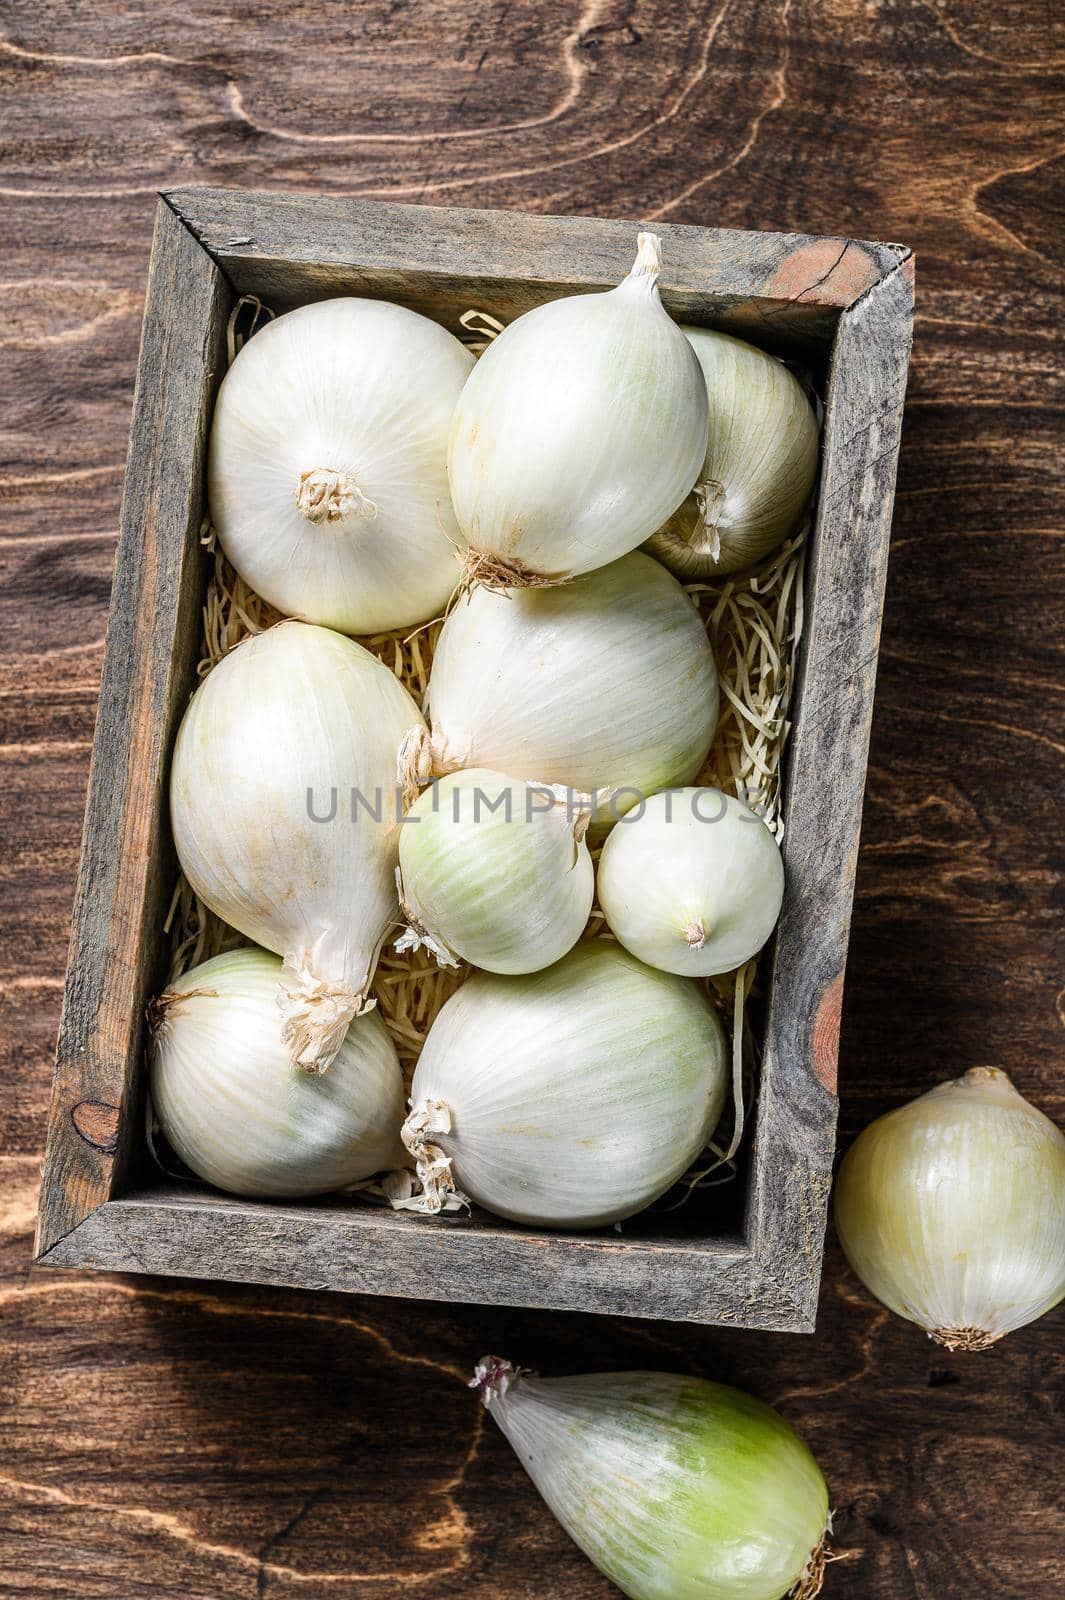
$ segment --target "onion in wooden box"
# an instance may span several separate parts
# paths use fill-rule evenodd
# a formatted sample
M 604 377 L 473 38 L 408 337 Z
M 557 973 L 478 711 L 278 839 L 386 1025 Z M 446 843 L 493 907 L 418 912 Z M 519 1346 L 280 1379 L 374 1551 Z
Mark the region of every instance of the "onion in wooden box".
M 41 1202 L 38 1253 L 43 1262 L 807 1330 L 813 1325 L 834 1140 L 836 1044 L 912 307 L 912 260 L 902 247 L 831 240 L 847 271 L 824 272 L 824 240 L 663 226 L 660 248 L 634 224 L 187 189 L 160 202 Z M 177 1028 L 181 1009 L 148 1005 L 219 949 L 252 941 L 282 959 L 284 1045 L 314 1091 L 316 1158 L 334 1179 L 328 1142 L 354 1113 L 330 1078 L 360 1029 L 372 1028 L 387 1126 L 400 1073 L 416 1101 L 379 1153 L 369 1103 L 351 1189 L 297 1202 L 280 1176 L 251 1199 L 195 1181 L 164 1140 L 144 1141 L 148 1029 Z M 536 1027 L 575 1081 L 610 1024 L 649 1071 L 596 1080 L 597 1113 L 562 1161 L 548 1131 L 487 1149 L 448 1061 Z M 758 895 L 781 904 L 776 934 L 737 888 L 751 869 L 742 821 L 680 880 L 666 872 L 672 835 L 648 826 L 647 793 L 739 797 L 781 844 L 783 895 L 764 862 Z M 400 826 L 378 805 L 413 803 L 469 770 L 499 774 L 512 804 L 537 794 L 536 826 L 493 821 L 482 853 L 445 826 L 401 864 Z M 767 502 L 713 417 L 760 394 L 788 437 Z M 252 799 L 229 796 L 229 822 L 195 788 L 222 736 L 177 742 L 199 677 Z M 334 673 L 286 662 L 268 713 L 234 671 L 243 654 L 327 627 Z M 274 358 L 305 363 L 311 328 L 328 322 L 320 371 L 332 399 L 295 420 L 264 399 Z M 654 1157 L 638 1191 L 603 1205 L 551 1196 L 595 1194 L 598 1156 L 635 1130 Z M 339 352 L 351 336 L 365 353 L 368 449 L 347 449 Z M 367 896 L 354 937 L 329 892 L 351 881 Z M 316 901 L 283 868 L 294 850 L 311 851 Z M 729 1147 L 741 1103 L 747 1132 L 709 1187 L 693 1181 Z M 597 387 L 614 424 L 579 433 Z M 209 828 L 229 829 L 225 900 Z M 261 796 L 283 794 L 273 833 L 255 822 Z M 489 962 L 510 935 L 501 970 L 470 978 L 465 954 Z M 359 791 L 358 824 L 326 823 L 334 787 L 341 814 Z M 277 473 L 247 476 L 249 437 Z M 449 633 L 471 635 L 431 683 Z M 535 1205 L 508 1201 L 534 1173 L 541 1186 Z M 662 889 L 651 917 L 639 885 L 649 874 Z M 597 857 L 602 891 L 581 931 Z M 303 585 L 283 541 L 308 551 Z M 342 708 L 370 696 L 370 727 Z M 625 368 L 620 414 L 609 365 Z M 284 682 L 301 685 L 303 716 L 293 710 Z M 222 379 L 237 400 L 215 412 Z M 241 397 L 240 367 L 261 373 Z M 590 1003 L 594 982 L 618 1005 Z M 409 452 L 397 467 L 389 428 Z

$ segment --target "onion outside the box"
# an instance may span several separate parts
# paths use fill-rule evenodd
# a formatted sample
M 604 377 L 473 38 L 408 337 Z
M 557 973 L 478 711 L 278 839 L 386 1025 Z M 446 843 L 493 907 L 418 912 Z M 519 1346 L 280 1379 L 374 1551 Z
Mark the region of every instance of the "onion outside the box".
M 809 1448 L 775 1410 L 741 1391 L 693 1377 L 655 1372 L 621 1372 L 543 1380 L 496 1357 L 483 1357 L 471 1382 L 559 1522 L 595 1565 L 633 1600 L 813 1600 L 822 1587 L 831 1522 L 825 1481 Z
M 978 1351 L 1043 1315 L 1065 1297 L 1065 1135 L 997 1069 L 975 1068 L 874 1121 L 860 1134 L 845 1156 L 835 1185 L 835 1223 L 847 1258 L 862 1282 L 892 1311 L 923 1328 L 936 1342 L 951 1350 Z

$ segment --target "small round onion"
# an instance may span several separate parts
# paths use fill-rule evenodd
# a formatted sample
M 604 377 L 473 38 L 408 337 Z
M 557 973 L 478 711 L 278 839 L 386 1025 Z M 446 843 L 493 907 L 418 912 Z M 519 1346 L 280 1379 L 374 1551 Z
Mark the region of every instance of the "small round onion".
M 922 1327 L 934 1340 L 952 1350 L 980 1350 L 1044 1314 L 1065 1297 L 1065 1136 L 996 1069 L 976 1068 L 874 1121 L 858 1136 L 842 1163 L 835 1191 L 835 1222 L 845 1254 L 861 1280 L 890 1310 Z
M 778 359 L 730 335 L 694 327 L 684 327 L 703 372 L 709 399 L 709 437 L 705 461 L 695 489 L 644 547 L 687 583 L 743 569 L 770 552 L 794 529 L 809 502 L 817 476 L 819 435 L 815 414 L 799 382 Z
M 475 768 L 441 779 L 423 794 L 408 816 L 399 840 L 402 910 L 411 925 L 395 947 L 414 950 L 424 943 L 442 964 L 451 964 L 454 955 L 491 972 L 510 974 L 531 973 L 554 963 L 573 946 L 586 925 L 594 894 L 594 870 L 584 836 L 590 813 L 578 796 L 557 786 L 528 785 L 489 770 Z
M 621 943 L 644 962 L 670 972 L 701 978 L 733 970 L 758 952 L 769 937 L 779 916 L 784 886 L 783 864 L 776 840 L 760 818 L 738 800 L 712 788 L 687 788 L 654 795 L 643 808 L 621 819 L 604 844 L 598 871 L 597 894 L 609 927 Z
M 151 1007 L 150 1088 L 153 1106 L 168 1142 L 190 1169 L 207 1182 L 234 1194 L 272 1198 L 307 1196 L 337 1190 L 405 1160 L 397 1135 L 404 1113 L 403 1082 L 395 1047 L 377 1012 L 366 1012 L 353 1021 L 327 1075 L 314 1075 L 294 1064 L 282 1039 L 278 992 L 284 980 L 280 958 L 248 947 L 213 958 L 173 981 Z

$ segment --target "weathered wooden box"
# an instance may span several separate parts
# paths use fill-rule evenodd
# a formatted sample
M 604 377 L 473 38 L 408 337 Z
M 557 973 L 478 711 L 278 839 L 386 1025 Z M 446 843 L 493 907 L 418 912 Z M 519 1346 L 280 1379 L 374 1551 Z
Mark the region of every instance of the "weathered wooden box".
M 159 203 L 135 401 L 122 519 L 40 1205 L 37 1260 L 55 1266 L 171 1274 L 421 1297 L 575 1309 L 799 1331 L 813 1329 L 834 1144 L 837 1037 L 911 325 L 913 261 L 905 247 L 830 238 L 664 226 L 664 303 L 685 321 L 721 327 L 800 360 L 816 373 L 826 404 L 818 506 L 806 582 L 806 620 L 787 772 L 786 902 L 769 965 L 764 1058 L 741 1198 L 713 1214 L 650 1213 L 623 1234 L 548 1235 L 477 1215 L 431 1222 L 337 1198 L 303 1205 L 244 1202 L 162 1177 L 145 1157 L 142 1072 L 145 1003 L 165 977 L 164 919 L 176 872 L 164 797 L 173 736 L 194 680 L 208 561 L 200 544 L 207 428 L 225 361 L 225 323 L 237 296 L 254 293 L 275 308 L 344 293 L 393 298 L 456 328 L 460 312 L 477 305 L 509 318 L 550 296 L 611 287 L 629 269 L 636 223 L 440 209 L 202 189 L 170 192 Z

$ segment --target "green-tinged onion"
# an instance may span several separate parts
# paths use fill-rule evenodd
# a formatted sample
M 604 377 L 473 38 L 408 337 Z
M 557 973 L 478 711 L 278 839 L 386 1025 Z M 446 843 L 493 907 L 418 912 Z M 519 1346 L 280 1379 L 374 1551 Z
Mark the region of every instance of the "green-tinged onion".
M 631 1216 L 662 1194 L 704 1149 L 720 1116 L 726 1089 L 726 1047 L 723 1029 L 706 995 L 695 983 L 650 969 L 611 942 L 595 941 L 579 945 L 547 971 L 518 978 L 477 973 L 446 1003 L 433 1024 L 415 1072 L 403 1140 L 415 1160 L 422 1191 L 410 1208 L 436 1213 L 455 1190 L 512 1221 L 562 1227 L 593 1227 Z
M 829 1516 L 826 1484 L 810 1450 L 776 1411 L 740 1391 L 696 1378 L 649 1372 L 626 1372 L 543 1380 L 495 1357 L 484 1357 L 472 1382 L 551 1510 L 591 1561 L 632 1600 L 784 1600 L 810 1600 L 819 1592 L 825 1564 Z
M 859 1135 L 843 1162 L 836 1185 L 835 1221 L 846 1256 L 863 1283 L 891 1310 L 922 1327 L 934 1340 L 952 1350 L 981 1350 L 1044 1314 L 1065 1297 L 1065 1137 L 1044 1114 L 1023 1098 L 1003 1071 L 976 1067 L 872 1123 Z
M 171 820 L 180 863 L 193 889 L 211 910 L 254 942 L 283 956 L 295 980 L 284 996 L 284 1036 L 296 1062 L 312 1071 L 326 1070 L 351 1020 L 366 1004 L 379 949 L 398 912 L 396 801 L 397 751 L 413 726 L 424 730 L 419 711 L 391 671 L 361 646 L 329 630 L 290 620 L 241 643 L 210 672 L 189 705 L 178 734 L 170 783 Z
M 580 797 L 562 788 L 530 785 L 484 769 L 471 769 L 439 780 L 421 797 L 405 821 L 400 840 L 401 908 L 410 925 L 395 946 L 398 950 L 428 947 L 443 966 L 459 957 L 489 971 L 508 974 L 529 973 L 551 965 L 573 946 L 587 922 L 594 893 L 594 871 L 584 836 L 590 814 Z
M 782 900 L 784 876 L 779 846 L 764 822 L 738 800 L 715 789 L 687 788 L 653 796 L 641 810 L 621 819 L 604 844 L 598 871 L 598 897 L 609 927 L 622 944 L 643 961 L 667 971 L 699 978 L 735 969 L 761 949 L 776 924 Z
M 766 555 L 793 530 L 809 502 L 817 475 L 819 434 L 815 414 L 800 383 L 778 359 L 736 338 L 706 329 L 684 327 L 703 372 L 709 399 L 709 434 L 705 460 L 695 489 L 645 546 L 687 583 L 739 570 Z
M 566 297 L 537 307 L 511 323 L 482 355 L 460 396 L 451 431 L 448 468 L 455 513 L 468 545 L 467 580 L 499 588 L 562 580 L 609 563 L 639 545 L 671 513 L 694 484 L 706 451 L 707 391 L 691 347 L 661 304 L 657 286 L 661 266 L 660 239 L 646 232 L 639 236 L 635 266 L 622 283 L 607 293 Z
M 385 1026 L 373 1011 L 351 1021 L 328 1075 L 311 1075 L 294 1064 L 282 1039 L 278 994 L 285 981 L 280 958 L 250 947 L 215 957 L 175 980 L 151 1007 L 150 1081 L 153 1107 L 169 1144 L 193 1172 L 216 1187 L 238 1195 L 277 1198 L 307 1196 L 340 1189 L 394 1165 L 402 1154 L 396 1133 L 403 1116 L 403 1083 L 396 1051 Z
M 210 511 L 223 550 L 259 595 L 290 616 L 352 633 L 367 634 L 425 621 L 442 610 L 457 580 L 454 547 L 458 534 L 446 483 L 447 440 L 454 408 L 474 358 L 446 329 L 408 309 L 387 302 L 349 297 L 305 305 L 270 322 L 239 352 L 221 387 L 213 421 L 208 468 Z
M 434 657 L 428 696 L 433 736 L 411 755 L 420 776 L 449 773 L 463 767 L 485 767 L 536 783 L 558 784 L 598 796 L 597 820 L 606 821 L 632 808 L 641 795 L 690 781 L 699 770 L 712 742 L 718 711 L 718 678 L 705 628 L 685 591 L 659 564 L 638 552 L 564 586 L 499 595 L 480 589 L 454 608 L 442 630 Z

